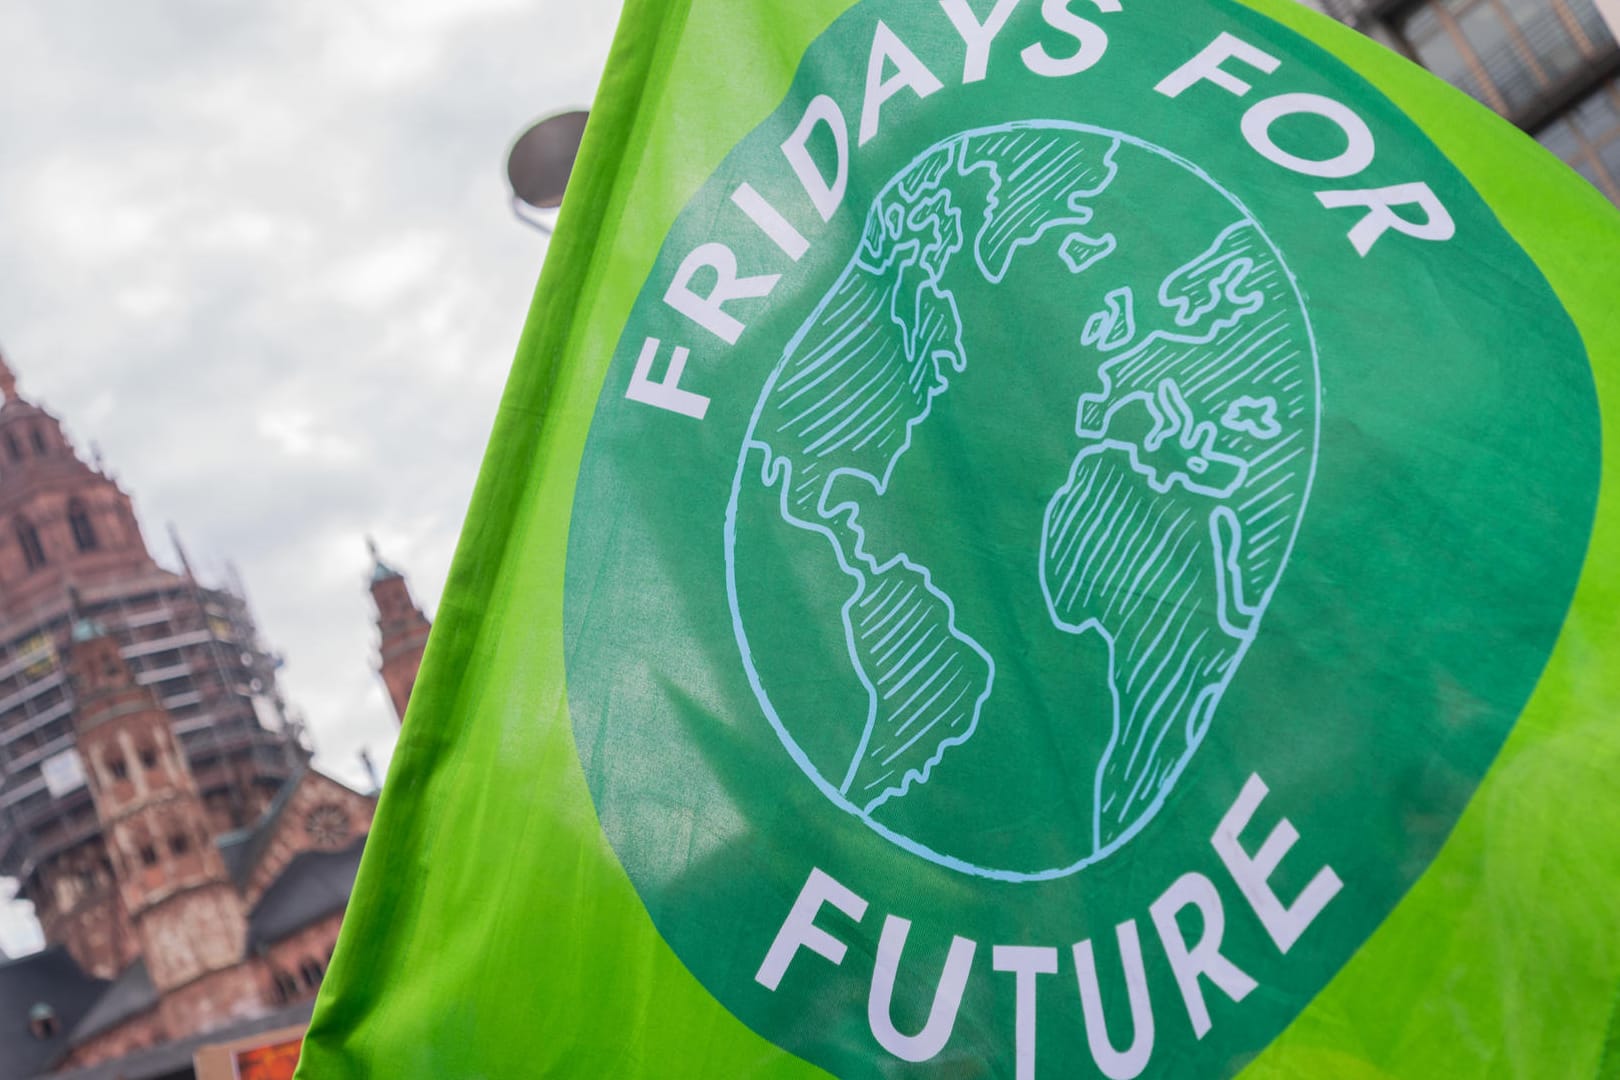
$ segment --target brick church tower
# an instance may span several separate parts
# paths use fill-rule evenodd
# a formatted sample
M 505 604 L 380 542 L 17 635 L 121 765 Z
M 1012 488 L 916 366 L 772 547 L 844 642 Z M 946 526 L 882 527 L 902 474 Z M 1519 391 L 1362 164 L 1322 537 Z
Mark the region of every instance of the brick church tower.
M 116 977 L 145 951 L 132 920 L 134 909 L 120 900 L 119 859 L 137 858 L 110 845 L 79 739 L 88 733 L 69 667 L 76 621 L 90 620 L 117 642 L 125 666 L 166 713 L 170 733 L 160 744 L 179 748 L 194 799 L 201 799 L 214 839 L 254 823 L 310 757 L 296 723 L 287 715 L 276 681 L 277 659 L 262 646 L 246 602 L 239 594 L 160 567 L 146 545 L 130 496 L 96 458 L 80 458 L 55 415 L 22 395 L 7 360 L 0 355 L 0 826 L 0 876 L 17 878 L 23 898 L 32 903 L 48 943 L 67 947 L 83 970 L 103 980 Z M 141 756 L 132 751 L 121 755 L 123 766 L 135 777 Z M 156 837 L 155 850 L 167 852 L 168 834 Z M 70 610 L 69 592 L 77 593 L 77 612 Z
M 376 606 L 380 639 L 380 673 L 397 717 L 402 721 L 421 663 L 431 624 L 412 597 L 404 576 L 381 559 L 376 544 L 372 540 L 370 550 L 374 566 L 371 582 L 371 592 Z
M 260 995 L 253 971 L 241 964 L 248 936 L 247 914 L 211 832 L 207 812 L 191 769 L 172 731 L 171 720 L 150 688 L 140 685 L 121 654 L 118 640 L 89 619 L 78 619 L 73 628 L 67 670 L 78 705 L 74 719 L 88 784 L 103 830 L 120 898 L 133 926 L 153 986 L 161 999 L 162 1027 L 171 1032 L 206 1030 L 232 1019 L 233 1009 L 249 1016 Z
M 160 565 L 148 550 L 128 495 L 95 455 L 81 459 L 55 416 L 20 394 L 12 370 L 0 356 L 0 876 L 14 878 L 46 937 L 46 949 L 0 966 L 0 1052 L 0 1080 L 17 1080 L 118 1062 L 161 1046 L 189 1061 L 189 1039 L 263 1024 L 278 1028 L 301 1022 L 326 972 L 376 801 L 313 767 L 300 722 L 288 712 L 277 685 L 278 658 L 262 645 L 239 583 L 222 586 L 202 581 L 176 542 L 179 572 Z M 401 709 L 413 681 L 427 624 L 400 575 L 380 567 L 372 588 L 381 614 L 384 678 Z

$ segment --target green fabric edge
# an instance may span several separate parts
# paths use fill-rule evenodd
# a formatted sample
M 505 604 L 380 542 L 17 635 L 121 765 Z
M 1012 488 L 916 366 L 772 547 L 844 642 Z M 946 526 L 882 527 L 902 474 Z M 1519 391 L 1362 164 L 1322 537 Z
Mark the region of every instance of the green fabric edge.
M 484 1072 L 488 1059 L 507 1056 L 486 1046 L 477 1070 L 459 1002 L 441 1000 L 425 967 L 454 943 L 422 938 L 422 928 L 449 931 L 449 923 L 424 914 L 434 882 L 427 865 L 443 854 L 439 796 L 491 790 L 484 776 L 463 788 L 456 777 L 469 771 L 462 723 L 478 718 L 484 672 L 497 664 L 498 636 L 514 596 L 537 566 L 553 578 L 538 594 L 551 598 L 535 621 L 559 628 L 540 660 L 550 671 L 555 700 L 530 719 L 550 734 L 537 755 L 545 771 L 537 786 L 566 788 L 590 819 L 565 826 L 583 849 L 568 854 L 595 861 L 600 890 L 572 905 L 583 921 L 617 921 L 645 962 L 634 977 L 660 992 L 637 994 L 639 1010 L 616 1009 L 619 1032 L 601 1031 L 601 1053 L 566 1067 L 566 1075 L 742 1076 L 811 1078 L 827 1076 L 748 1030 L 708 995 L 661 940 L 596 823 L 572 741 L 563 694 L 560 627 L 562 559 L 534 560 L 525 542 L 537 502 L 551 505 L 556 538 L 565 540 L 574 478 L 569 468 L 564 491 L 536 491 L 534 467 L 571 442 L 574 464 L 588 428 L 591 410 L 558 406 L 559 388 L 583 368 L 592 386 L 581 400 L 593 404 L 619 332 L 669 227 L 708 173 L 685 153 L 670 171 L 688 180 L 655 187 L 646 181 L 649 133 L 665 128 L 678 107 L 664 93 L 672 68 L 683 67 L 688 84 L 707 75 L 702 48 L 682 36 L 693 0 L 627 0 L 576 168 L 507 384 L 417 684 L 355 887 L 347 918 L 306 1037 L 298 1079 L 395 1074 L 405 1077 L 547 1074 L 535 1061 L 510 1060 L 514 1072 Z M 776 58 L 775 88 L 762 96 L 758 82 L 733 88 L 739 99 L 714 113 L 723 129 L 706 141 L 715 162 L 784 98 L 798 54 Z M 795 5 L 806 44 L 856 0 Z M 706 6 L 705 35 L 711 42 L 727 40 L 723 9 L 748 6 L 748 0 L 723 0 Z M 461 743 L 463 759 L 450 777 L 439 763 Z M 692 1054 L 691 1032 L 709 1031 L 701 1056 Z M 639 211 L 633 222 L 622 211 L 633 199 Z M 620 259 L 636 268 L 614 277 Z

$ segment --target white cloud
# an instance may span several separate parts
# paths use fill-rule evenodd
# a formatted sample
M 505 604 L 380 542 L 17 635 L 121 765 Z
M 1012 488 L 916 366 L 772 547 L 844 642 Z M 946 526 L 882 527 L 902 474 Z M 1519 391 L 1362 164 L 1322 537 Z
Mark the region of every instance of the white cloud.
M 112 302 L 121 313 L 134 321 L 148 322 L 173 317 L 180 313 L 182 298 L 174 287 L 158 282 L 140 282 L 119 291 L 112 296 Z
M 0 269 L 0 339 L 29 392 L 63 415 L 82 447 L 94 440 L 137 502 L 152 548 L 170 562 L 163 526 L 177 522 L 204 575 L 239 565 L 267 642 L 287 657 L 282 690 L 307 714 L 324 767 L 358 782 L 361 746 L 386 762 L 397 728 L 376 675 L 364 536 L 373 532 L 429 610 L 436 605 L 545 245 L 509 215 L 501 159 L 511 140 L 538 115 L 590 102 L 619 4 L 532 0 L 308 0 L 268 5 L 245 0 L 158 0 L 138 5 L 89 0 L 30 0 L 0 6 L 0 131 L 0 235 L 10 238 Z M 29 945 L 28 925 L 0 912 L 0 948 Z
M 317 293 L 355 308 L 371 310 L 385 309 L 403 300 L 416 289 L 433 287 L 430 277 L 441 263 L 442 253 L 438 237 L 428 233 L 418 232 L 394 238 L 344 259 L 321 279 L 317 287 Z
M 317 420 L 311 413 L 301 410 L 267 412 L 259 416 L 258 432 L 284 454 L 294 457 L 311 457 L 330 465 L 353 460 L 358 454 L 355 443 L 341 434 L 317 430 Z

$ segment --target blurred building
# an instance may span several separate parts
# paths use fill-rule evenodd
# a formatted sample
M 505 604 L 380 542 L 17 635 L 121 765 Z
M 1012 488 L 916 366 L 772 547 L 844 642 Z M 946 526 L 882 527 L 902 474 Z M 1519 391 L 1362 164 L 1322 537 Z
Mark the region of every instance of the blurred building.
M 1614 32 L 1593 0 L 1305 0 L 1313 6 L 1397 49 L 1501 114 L 1556 153 L 1613 200 L 1620 203 L 1620 52 Z
M 412 596 L 405 576 L 382 560 L 374 542 L 370 542 L 370 549 L 374 566 L 370 587 L 378 615 L 379 643 L 379 672 L 397 718 L 403 722 L 407 706 L 422 660 L 431 625 Z
M 32 956 L 0 963 L 0 1080 L 53 1076 L 142 1080 L 190 1076 L 191 1053 L 199 1043 L 300 1023 L 329 962 L 376 800 L 312 769 L 308 744 L 276 688 L 277 659 L 261 644 L 242 589 L 200 582 L 181 551 L 179 573 L 159 566 L 146 546 L 128 495 L 99 462 L 80 459 L 55 417 L 19 394 L 15 376 L 0 356 L 0 875 L 15 877 L 39 919 L 48 947 Z M 401 574 L 377 560 L 373 577 L 385 684 L 401 713 L 415 677 L 428 627 Z

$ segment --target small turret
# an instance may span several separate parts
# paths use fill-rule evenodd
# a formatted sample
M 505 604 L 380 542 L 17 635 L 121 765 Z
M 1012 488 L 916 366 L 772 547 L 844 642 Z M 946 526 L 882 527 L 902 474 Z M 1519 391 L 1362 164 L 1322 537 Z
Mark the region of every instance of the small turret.
M 373 564 L 370 587 L 378 615 L 380 664 L 379 670 L 397 717 L 403 721 L 432 625 L 412 597 L 405 576 L 382 559 L 375 541 L 367 538 Z
M 248 937 L 246 912 L 212 836 L 202 797 L 168 715 L 151 688 L 140 684 L 123 657 L 118 638 L 91 619 L 79 615 L 77 598 L 69 595 L 74 612 L 66 669 L 76 702 L 74 721 L 92 799 L 107 835 L 107 847 L 124 909 L 131 917 L 153 984 L 161 996 L 163 1018 L 172 1030 L 189 1030 L 225 1019 L 240 1010 L 239 995 L 221 992 L 225 984 L 242 981 L 237 971 Z

